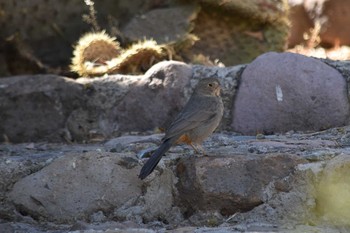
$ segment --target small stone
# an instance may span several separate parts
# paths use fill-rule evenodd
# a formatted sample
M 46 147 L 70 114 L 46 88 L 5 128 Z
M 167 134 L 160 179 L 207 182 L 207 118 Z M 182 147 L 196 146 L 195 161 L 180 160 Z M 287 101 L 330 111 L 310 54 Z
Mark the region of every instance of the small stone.
M 105 215 L 102 211 L 100 211 L 93 213 L 90 217 L 90 221 L 93 222 L 102 222 L 106 221 L 107 217 Z

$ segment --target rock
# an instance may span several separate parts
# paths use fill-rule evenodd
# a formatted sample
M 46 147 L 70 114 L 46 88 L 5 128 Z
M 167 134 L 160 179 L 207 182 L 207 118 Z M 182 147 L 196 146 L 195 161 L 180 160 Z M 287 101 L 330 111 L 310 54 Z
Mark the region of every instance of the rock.
M 223 63 L 227 66 L 237 65 L 251 62 L 254 59 L 261 54 L 270 51 L 284 51 L 286 47 L 289 34 L 289 26 L 287 14 L 288 10 L 288 5 L 285 0 L 269 1 L 271 0 L 241 1 L 228 1 L 223 4 L 221 2 L 210 0 L 200 0 L 201 10 L 196 18 L 193 22 L 194 27 L 192 33 L 200 39 L 194 45 L 190 52 L 193 54 L 201 54 L 207 57 L 214 61 Z
M 337 203 L 332 197 L 344 201 L 344 207 L 347 206 L 348 160 L 348 147 L 335 143 L 350 132 L 350 126 L 306 134 L 291 132 L 278 135 L 267 135 L 263 138 L 226 133 L 214 134 L 203 144 L 209 156 L 203 157 L 194 157 L 191 149 L 187 146 L 174 146 L 161 161 L 153 173 L 143 181 L 136 178 L 141 166 L 136 159 L 136 148 L 129 148 L 137 144 L 139 148 L 146 148 L 149 144 L 148 139 L 153 140 L 160 135 L 138 136 L 129 135 L 114 139 L 106 143 L 82 144 L 31 143 L 27 144 L 0 144 L 0 167 L 1 175 L 0 184 L 7 183 L 7 186 L 0 186 L 2 194 L 0 198 L 0 228 L 18 232 L 59 232 L 71 231 L 108 232 L 112 229 L 117 232 L 143 232 L 147 229 L 157 232 L 171 229 L 175 232 L 189 231 L 208 232 L 276 231 L 281 232 L 310 232 L 325 229 L 319 232 L 338 232 L 337 229 L 349 230 L 346 222 L 333 222 L 329 216 L 331 203 Z M 106 152 L 115 142 L 125 149 L 120 153 Z M 320 192 L 323 183 L 332 189 L 324 189 L 329 198 L 324 200 Z M 315 155 L 318 159 L 309 159 L 311 155 Z
M 350 211 L 350 178 L 349 174 L 350 162 L 350 158 L 348 154 L 343 154 L 334 158 L 328 162 L 325 168 L 317 186 L 316 196 L 317 204 L 316 209 L 317 213 L 321 215 L 324 221 L 328 221 L 332 224 L 337 225 L 349 225 Z
M 267 134 L 281 132 L 285 132 L 291 130 L 320 130 L 332 127 L 345 125 L 349 119 L 349 103 L 347 93 L 346 81 L 338 71 L 315 59 L 296 54 L 288 53 L 275 53 L 271 52 L 260 56 L 257 59 L 247 66 L 242 75 L 241 82 L 233 107 L 233 115 L 232 126 L 234 130 L 246 134 L 254 135 L 257 133 L 262 133 Z
M 167 125 L 181 109 L 191 94 L 194 85 L 189 83 L 192 73 L 191 67 L 183 63 L 170 61 L 160 63 L 151 68 L 144 76 L 126 76 L 118 75 L 101 78 L 73 80 L 58 76 L 50 75 L 19 76 L 0 79 L 0 96 L 0 136 L 0 141 L 18 142 L 39 141 L 75 141 L 80 142 L 90 140 L 102 140 L 113 135 L 117 135 L 123 132 L 152 130 L 157 127 Z
M 115 120 L 118 124 L 117 130 L 122 131 L 139 131 L 152 130 L 158 126 L 166 127 L 175 116 L 182 108 L 189 98 L 192 92 L 194 86 L 188 85 L 192 76 L 192 70 L 190 66 L 182 62 L 170 61 L 165 61 L 157 64 L 152 67 L 147 71 L 142 79 L 130 86 L 130 90 L 129 91 L 121 102 L 117 104 L 113 110 L 117 112 Z
M 180 202 L 185 211 L 189 214 L 199 210 L 217 210 L 223 215 L 228 216 L 237 212 L 250 210 L 264 202 L 264 191 L 268 185 L 284 178 L 291 174 L 297 164 L 305 162 L 306 161 L 296 156 L 277 154 L 278 155 L 264 156 L 238 155 L 219 157 L 203 157 L 196 159 L 193 158 L 180 161 L 177 166 L 177 175 L 179 178 L 178 186 Z
M 6 233 L 14 232 L 15 230 L 13 226 L 9 223 L 1 223 L 0 226 L 3 232 Z
M 1 136 L 0 141 L 8 140 L 11 142 L 23 142 L 40 140 L 57 141 L 62 141 L 63 130 L 65 126 L 65 122 L 70 112 L 82 105 L 83 100 L 82 96 L 84 87 L 73 80 L 53 75 L 36 75 L 32 76 L 18 76 L 0 79 L 0 133 Z
M 107 147 L 114 147 L 117 145 L 122 145 L 120 146 L 126 145 L 133 144 L 131 143 L 148 142 L 155 142 L 159 143 L 160 142 L 163 135 L 153 134 L 154 135 L 138 136 L 131 136 L 133 135 L 127 136 L 123 136 L 116 138 L 114 138 L 108 141 L 104 144 Z
M 94 3 L 93 6 L 98 19 L 96 23 L 100 28 L 98 29 L 91 25 L 91 17 L 88 24 L 84 19 L 89 16 L 89 6 L 78 0 L 72 0 L 69 5 L 62 2 L 54 2 L 51 0 L 34 0 L 30 2 L 10 2 L 6 0 L 0 0 L 2 12 L 0 16 L 0 24 L 2 28 L 0 44 L 6 44 L 6 42 L 11 36 L 16 35 L 21 39 L 21 43 L 28 47 L 26 57 L 22 57 L 10 52 L 5 52 L 4 61 L 5 72 L 0 68 L 0 73 L 21 74 L 37 73 L 37 67 L 28 57 L 36 57 L 45 65 L 49 66 L 51 72 L 64 73 L 71 75 L 68 71 L 74 44 L 82 34 L 93 30 L 98 31 L 109 29 L 118 30 L 118 26 L 123 27 L 134 15 L 156 8 L 163 7 L 168 3 L 152 0 L 148 0 L 140 2 L 136 1 L 122 0 L 115 2 L 108 0 L 102 0 Z M 18 63 L 18 59 L 22 59 L 22 65 Z M 20 65 L 20 69 L 16 69 L 16 65 Z M 31 65 L 27 68 L 26 64 Z M 7 70 L 11 67 L 15 68 Z
M 48 153 L 50 152 L 43 153 L 39 153 L 33 156 L 29 155 L 20 151 L 17 156 L 16 152 L 9 149 L 7 153 L 2 147 L 0 150 L 0 168 L 1 166 L 0 173 L 0 199 L 4 199 L 7 195 L 7 192 L 12 189 L 13 186 L 16 182 L 25 177 L 40 170 L 44 167 L 51 163 L 60 153 Z M 2 213 L 2 209 L 0 207 L 0 214 Z
M 68 125 L 76 128 L 72 131 L 78 136 L 84 136 L 84 139 L 88 139 L 88 133 L 92 130 L 96 132 L 104 138 L 122 132 L 152 130 L 159 126 L 163 126 L 164 122 L 169 122 L 182 107 L 189 97 L 193 87 L 187 87 L 192 74 L 191 67 L 182 62 L 170 61 L 165 61 L 157 64 L 147 71 L 144 76 L 113 76 L 100 79 L 83 79 L 77 80 L 89 89 L 87 106 L 79 111 L 74 118 L 68 120 Z
M 187 101 L 199 79 L 216 76 L 222 84 L 222 96 L 225 108 L 223 118 L 218 130 L 236 131 L 246 134 L 281 132 L 291 130 L 316 130 L 341 125 L 347 122 L 348 101 L 346 95 L 345 79 L 350 80 L 348 63 L 325 61 L 326 63 L 299 55 L 270 53 L 264 55 L 248 66 L 222 67 L 190 66 L 182 62 L 170 61 L 161 62 L 152 67 L 145 75 L 139 76 L 115 75 L 91 79 L 83 78 L 73 80 L 53 75 L 16 76 L 0 79 L 0 98 L 0 141 L 13 142 L 37 142 L 41 141 L 58 142 L 76 142 L 101 141 L 127 132 L 152 131 L 158 128 L 166 128 Z M 274 70 L 272 64 L 280 64 L 280 55 L 295 66 L 308 65 L 317 67 L 316 72 L 302 73 L 294 77 L 294 70 L 286 69 Z M 276 96 L 266 88 L 267 82 L 274 91 L 284 95 L 284 101 L 276 101 Z M 331 88 L 344 89 L 344 92 L 331 92 Z M 313 81 L 312 90 L 305 89 L 306 85 L 310 86 Z M 301 89 L 292 92 L 291 87 Z M 251 87 L 246 84 L 250 82 L 254 82 Z M 290 109 L 295 115 L 291 118 Z M 257 81 L 252 79 L 258 76 Z M 330 64 L 334 69 L 325 64 Z M 286 101 L 286 96 L 291 98 Z M 248 95 L 254 92 L 254 96 Z M 340 70 L 340 74 L 335 69 Z
M 51 65 L 55 67 L 61 67 L 69 64 L 69 60 L 72 50 L 72 45 L 79 34 L 83 31 L 88 30 L 88 25 L 83 23 L 81 19 L 82 14 L 86 14 L 88 11 L 79 1 L 73 0 L 70 6 L 63 4 L 58 4 L 54 6 L 49 2 L 41 0 L 36 0 L 29 3 L 20 2 L 15 4 L 2 0 L 0 1 L 4 13 L 0 18 L 0 23 L 2 27 L 2 36 L 3 40 L 17 33 L 21 39 L 23 44 L 26 44 L 30 49 L 29 51 L 39 58 L 43 63 Z M 55 21 L 55 30 L 52 26 Z M 23 72 L 20 74 L 28 74 L 28 72 Z M 67 41 L 62 44 L 62 40 Z M 58 32 L 61 36 L 57 36 Z M 19 30 L 14 29 L 15 27 Z M 30 18 L 33 20 L 28 20 Z
M 52 221 L 67 223 L 71 222 L 76 219 L 88 219 L 95 212 L 101 211 L 103 215 L 111 209 L 122 205 L 129 200 L 138 196 L 141 194 L 141 182 L 137 177 L 138 169 L 137 160 L 134 160 L 132 169 L 120 165 L 125 158 L 125 154 L 121 155 L 115 154 L 89 152 L 84 154 L 68 154 L 56 160 L 46 167 L 36 173 L 32 174 L 17 182 L 8 196 L 22 213 L 27 213 L 36 218 L 45 219 Z
M 258 0 L 251 2 L 234 1 L 228 2 L 224 4 L 221 4 L 216 1 L 210 0 L 199 0 L 204 6 L 208 5 L 212 8 L 219 8 L 223 11 L 229 11 L 236 12 L 241 15 L 246 17 L 256 19 L 260 21 L 266 22 L 273 23 L 278 20 L 288 12 L 288 7 L 285 0 L 272 1 L 270 0 L 266 1 Z
M 142 40 L 145 38 L 150 39 L 154 39 L 159 44 L 174 42 L 183 39 L 189 32 L 192 26 L 190 21 L 195 18 L 198 11 L 195 6 L 188 5 L 188 6 L 157 9 L 148 12 L 141 16 L 135 16 L 122 30 L 123 34 L 128 38 L 134 41 Z
M 75 81 L 84 87 L 84 91 L 83 95 L 85 102 L 70 113 L 66 123 L 67 129 L 74 141 L 79 141 L 95 139 L 100 140 L 113 134 L 121 131 L 118 120 L 115 120 L 119 113 L 115 111 L 115 107 L 122 102 L 132 85 L 134 85 L 143 77 L 137 76 L 133 78 L 128 78 L 122 75 L 118 75 L 114 76 L 109 76 L 102 78 L 93 78 L 95 79 L 83 78 L 78 79 Z
M 145 182 L 143 183 L 142 190 L 143 188 L 142 196 L 137 197 L 136 199 L 125 203 L 120 207 L 115 209 L 113 216 L 115 218 L 124 221 L 132 221 L 141 224 L 147 222 L 160 221 L 168 223 L 177 223 L 183 220 L 183 217 L 179 209 L 176 205 L 174 199 L 174 193 L 176 190 L 174 187 L 175 177 L 172 171 L 164 165 L 164 161 L 159 165 L 163 168 L 156 168 L 155 174 Z

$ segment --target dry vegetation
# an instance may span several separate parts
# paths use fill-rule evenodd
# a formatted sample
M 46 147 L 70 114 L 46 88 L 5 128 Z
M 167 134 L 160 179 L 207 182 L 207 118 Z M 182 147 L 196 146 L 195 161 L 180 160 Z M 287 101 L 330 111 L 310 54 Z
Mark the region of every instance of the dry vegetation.
M 321 27 L 319 23 L 316 23 L 314 28 L 310 29 L 309 33 L 305 33 L 304 35 L 305 43 L 302 45 L 298 45 L 293 48 L 292 48 L 287 51 L 313 57 L 322 58 L 326 58 L 334 60 L 349 60 L 350 58 L 350 47 L 348 46 L 341 46 L 338 44 L 331 48 L 325 48 L 321 46 L 320 45 L 320 38 L 319 34 L 320 34 Z

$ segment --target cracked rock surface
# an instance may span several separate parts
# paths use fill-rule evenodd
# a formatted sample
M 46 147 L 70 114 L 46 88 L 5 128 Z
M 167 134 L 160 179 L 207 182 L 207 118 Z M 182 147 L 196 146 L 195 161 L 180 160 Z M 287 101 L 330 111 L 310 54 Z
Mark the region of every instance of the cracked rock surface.
M 137 76 L 117 75 L 75 80 L 53 75 L 34 75 L 9 77 L 0 79 L 0 222 L 0 232 L 227 232 L 349 232 L 350 207 L 349 174 L 350 161 L 349 90 L 350 71 L 349 63 L 315 59 L 288 53 L 268 53 L 262 55 L 250 64 L 231 67 L 208 67 L 169 61 L 158 63 L 143 75 Z M 225 112 L 219 128 L 204 144 L 207 156 L 197 156 L 190 147 L 182 145 L 172 147 L 162 159 L 152 174 L 141 182 L 137 176 L 145 160 L 140 157 L 158 146 L 162 137 L 161 128 L 166 127 L 186 102 L 198 80 L 207 77 L 216 77 L 220 79 Z
M 174 146 L 162 160 L 154 172 L 143 182 L 136 177 L 143 163 L 138 157 L 138 153 L 144 149 L 153 148 L 159 141 L 162 135 L 125 135 L 102 143 L 88 144 L 65 144 L 43 143 L 3 144 L 0 147 L 1 194 L 0 227 L 19 232 L 49 232 L 81 230 L 92 232 L 107 232 L 111 229 L 128 232 L 155 232 L 162 231 L 181 232 L 196 229 L 200 232 L 282 231 L 287 232 L 343 232 L 338 229 L 348 229 L 345 223 L 339 228 L 339 222 L 329 218 L 329 214 L 337 214 L 339 220 L 348 216 L 338 212 L 324 213 L 324 209 L 329 207 L 329 200 L 324 195 L 327 189 L 318 190 L 331 178 L 334 184 L 334 173 L 350 165 L 349 160 L 350 131 L 349 126 L 311 133 L 303 133 L 289 132 L 285 134 L 273 135 L 243 136 L 231 133 L 215 133 L 204 144 L 208 155 L 203 157 L 196 156 L 188 146 Z M 337 175 L 342 177 L 342 184 L 350 178 Z

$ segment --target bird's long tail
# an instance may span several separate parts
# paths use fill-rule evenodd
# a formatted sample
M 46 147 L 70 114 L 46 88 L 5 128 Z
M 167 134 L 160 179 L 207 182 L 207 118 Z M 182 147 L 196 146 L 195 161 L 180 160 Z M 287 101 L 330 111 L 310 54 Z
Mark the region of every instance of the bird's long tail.
M 164 141 L 159 147 L 152 155 L 144 165 L 141 170 L 139 176 L 140 179 L 142 180 L 152 173 L 152 172 L 155 168 L 164 154 L 169 150 L 173 143 L 173 140 L 169 139 L 168 139 Z

